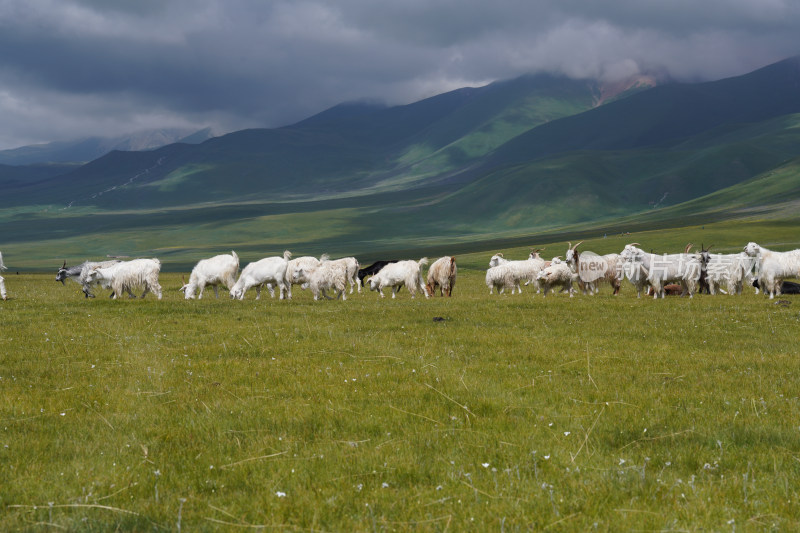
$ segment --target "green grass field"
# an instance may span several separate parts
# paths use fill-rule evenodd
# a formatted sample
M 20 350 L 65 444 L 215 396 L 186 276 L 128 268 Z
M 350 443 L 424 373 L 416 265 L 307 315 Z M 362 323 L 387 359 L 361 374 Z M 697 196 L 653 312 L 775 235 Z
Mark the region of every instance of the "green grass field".
M 637 300 L 626 281 L 621 296 L 612 298 L 607 287 L 597 296 L 488 295 L 482 277 L 491 252 L 459 256 L 460 272 L 453 298 L 412 299 L 404 289 L 395 301 L 369 292 L 340 301 L 313 302 L 308 292 L 296 289 L 293 301 L 219 298 L 183 301 L 179 274 L 162 274 L 163 300 L 84 300 L 77 284 L 57 285 L 51 275 L 5 273 L 10 299 L 0 303 L 0 530 L 311 531 L 711 530 L 716 531 L 793 530 L 800 527 L 800 410 L 797 339 L 800 299 L 782 305 L 755 295 Z M 680 232 L 632 236 L 647 246 L 647 238 L 672 248 L 705 231 L 697 228 Z M 746 233 L 717 227 L 718 246 L 732 245 Z M 599 252 L 620 245 L 610 239 L 591 243 Z M 522 256 L 524 248 L 507 251 L 507 256 Z M 788 240 L 792 227 L 775 237 Z

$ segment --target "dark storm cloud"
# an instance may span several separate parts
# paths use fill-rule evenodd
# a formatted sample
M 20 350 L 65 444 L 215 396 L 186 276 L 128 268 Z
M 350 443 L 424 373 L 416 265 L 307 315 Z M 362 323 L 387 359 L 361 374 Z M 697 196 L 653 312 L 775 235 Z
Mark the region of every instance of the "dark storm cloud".
M 738 74 L 800 52 L 797 24 L 800 19 L 800 2 L 775 0 L 652 1 L 648 0 L 563 0 L 556 2 L 521 0 L 408 0 L 400 1 L 221 0 L 0 0 L 0 148 L 29 143 L 99 134 L 117 134 L 161 126 L 202 127 L 210 125 L 222 131 L 255 126 L 275 126 L 295 121 L 343 101 L 364 98 L 404 103 L 466 85 L 475 85 L 541 70 L 582 77 L 616 78 L 644 71 L 666 72 L 678 79 L 703 80 Z

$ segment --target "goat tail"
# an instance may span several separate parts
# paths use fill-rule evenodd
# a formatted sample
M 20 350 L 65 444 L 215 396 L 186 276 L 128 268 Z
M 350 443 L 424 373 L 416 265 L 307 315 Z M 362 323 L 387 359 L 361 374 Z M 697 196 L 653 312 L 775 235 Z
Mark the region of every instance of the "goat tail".
M 427 257 L 423 257 L 418 261 L 418 265 L 421 267 L 427 265 L 429 261 Z
M 289 250 L 285 250 L 283 254 L 283 256 L 284 260 L 288 261 L 292 258 L 292 254 Z
M 2 254 L 0 251 L 0 271 L 5 270 L 8 268 L 4 266 Z

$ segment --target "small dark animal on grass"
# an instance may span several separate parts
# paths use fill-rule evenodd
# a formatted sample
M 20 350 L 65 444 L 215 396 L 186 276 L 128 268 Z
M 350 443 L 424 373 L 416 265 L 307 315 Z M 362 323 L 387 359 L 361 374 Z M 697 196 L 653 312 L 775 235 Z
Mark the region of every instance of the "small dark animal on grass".
M 665 295 L 670 296 L 681 296 L 683 293 L 683 287 L 678 284 L 668 284 L 663 287 Z M 652 287 L 648 289 L 647 295 L 652 296 L 653 294 L 653 289 Z
M 783 281 L 780 286 L 780 291 L 781 295 L 795 295 L 800 294 L 800 284 L 795 282 Z M 758 279 L 755 279 L 752 284 L 754 288 L 760 288 Z
M 363 282 L 366 277 L 375 275 L 385 266 L 389 264 L 398 262 L 398 260 L 382 260 L 374 262 L 372 265 L 359 269 L 357 275 L 363 286 Z

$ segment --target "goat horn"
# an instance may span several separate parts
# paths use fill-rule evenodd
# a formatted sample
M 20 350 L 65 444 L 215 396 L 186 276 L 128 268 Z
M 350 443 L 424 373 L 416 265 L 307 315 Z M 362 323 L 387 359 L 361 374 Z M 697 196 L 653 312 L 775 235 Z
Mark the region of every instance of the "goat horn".
M 67 264 L 65 259 L 62 266 L 62 269 L 65 269 Z
M 690 253 L 690 250 L 693 245 L 691 242 L 687 244 L 684 253 L 686 254 Z
M 571 242 L 568 242 L 568 249 L 570 250 L 572 249 L 572 245 Z
M 710 245 L 708 249 L 706 249 L 706 252 L 710 251 L 711 249 L 714 245 Z
M 500 257 L 504 257 L 503 254 L 504 253 L 497 253 L 496 255 Z
M 581 241 L 577 243 L 573 248 L 573 250 L 577 249 L 580 244 L 582 244 L 583 241 Z
M 633 246 L 641 246 L 641 244 L 637 242 L 635 243 L 631 243 L 628 245 Z

